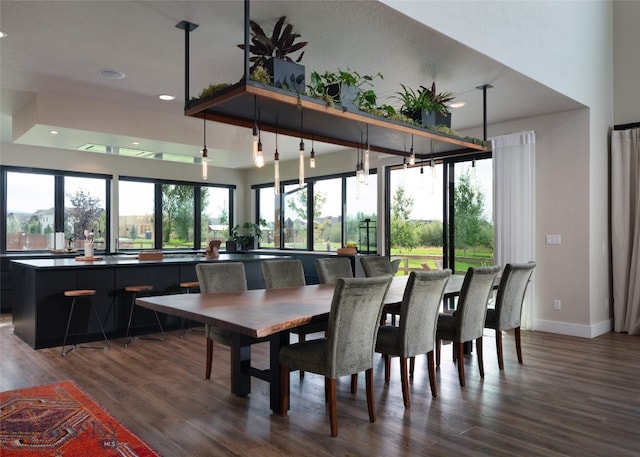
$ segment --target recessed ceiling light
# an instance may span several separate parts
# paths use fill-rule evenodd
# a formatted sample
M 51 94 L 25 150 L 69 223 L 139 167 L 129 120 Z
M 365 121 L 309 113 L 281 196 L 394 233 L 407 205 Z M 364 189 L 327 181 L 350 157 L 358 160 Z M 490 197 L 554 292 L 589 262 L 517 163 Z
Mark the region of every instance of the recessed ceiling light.
M 0 38 L 6 37 L 7 35 L 5 32 L 1 31 L 0 32 Z
M 449 107 L 454 108 L 460 108 L 466 105 L 466 102 L 454 102 L 449 105 Z
M 59 131 L 53 130 L 52 131 L 51 129 L 50 134 L 56 135 L 59 134 Z
M 132 144 L 134 145 L 138 145 L 141 143 L 137 141 L 133 141 Z
M 121 79 L 125 78 L 125 74 L 122 72 L 115 70 L 103 69 L 98 71 L 98 75 L 106 79 Z
M 170 101 L 175 99 L 176 97 L 172 95 L 166 94 L 162 94 L 158 96 L 160 100 Z

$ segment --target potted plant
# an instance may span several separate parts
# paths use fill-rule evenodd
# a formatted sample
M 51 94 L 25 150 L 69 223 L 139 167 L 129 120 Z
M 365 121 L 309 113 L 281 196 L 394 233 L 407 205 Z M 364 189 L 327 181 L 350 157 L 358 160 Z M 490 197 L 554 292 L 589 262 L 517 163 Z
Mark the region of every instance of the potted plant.
M 423 86 L 417 91 L 411 88 L 401 84 L 402 92 L 397 92 L 395 98 L 400 100 L 402 104 L 399 110 L 401 114 L 410 118 L 424 125 L 444 125 L 450 128 L 451 124 L 450 112 L 447 104 L 454 99 L 453 92 L 445 92 L 437 93 L 434 81 L 430 89 Z
M 373 89 L 365 89 L 365 86 L 372 86 L 371 81 L 377 77 L 383 79 L 381 72 L 374 75 L 361 75 L 356 71 L 338 69 L 336 72 L 326 71 L 322 74 L 315 71 L 310 74 L 310 84 L 307 86 L 310 96 L 321 99 L 330 104 L 338 104 L 349 110 L 362 110 L 368 108 L 376 107 L 377 96 Z
M 234 226 L 231 231 L 231 240 L 236 244 L 236 249 L 247 250 L 255 249 L 258 247 L 258 243 L 262 236 L 262 231 L 261 227 L 267 225 L 264 220 L 260 219 L 258 223 L 245 222 L 241 225 Z M 232 252 L 227 248 L 228 252 Z
M 294 62 L 290 55 L 300 50 L 309 43 L 304 41 L 295 42 L 301 35 L 293 32 L 293 27 L 290 23 L 285 25 L 286 16 L 281 16 L 274 26 L 271 36 L 267 36 L 262 27 L 252 20 L 250 21 L 251 35 L 250 53 L 253 55 L 249 58 L 252 64 L 251 71 L 260 66 L 264 67 L 271 76 L 273 85 L 280 88 L 285 88 L 300 93 L 304 93 L 305 81 L 305 68 L 299 64 L 304 54 L 303 50 Z M 245 44 L 238 44 L 239 49 L 245 49 Z

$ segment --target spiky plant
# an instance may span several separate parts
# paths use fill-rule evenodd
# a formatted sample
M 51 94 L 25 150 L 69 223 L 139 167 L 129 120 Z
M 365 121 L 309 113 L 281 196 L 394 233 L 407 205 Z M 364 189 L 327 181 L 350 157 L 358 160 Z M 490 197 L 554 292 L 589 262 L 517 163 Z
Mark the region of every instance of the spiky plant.
M 261 26 L 254 21 L 250 19 L 251 37 L 251 43 L 248 49 L 252 55 L 249 59 L 252 64 L 252 69 L 258 66 L 265 66 L 268 59 L 274 57 L 293 62 L 294 61 L 289 55 L 294 53 L 306 46 L 309 43 L 304 41 L 295 42 L 301 35 L 293 32 L 293 27 L 290 23 L 285 25 L 286 16 L 281 16 L 274 26 L 271 36 L 267 36 Z M 304 54 L 303 50 L 294 62 L 300 62 Z M 243 50 L 245 49 L 245 44 L 236 45 Z

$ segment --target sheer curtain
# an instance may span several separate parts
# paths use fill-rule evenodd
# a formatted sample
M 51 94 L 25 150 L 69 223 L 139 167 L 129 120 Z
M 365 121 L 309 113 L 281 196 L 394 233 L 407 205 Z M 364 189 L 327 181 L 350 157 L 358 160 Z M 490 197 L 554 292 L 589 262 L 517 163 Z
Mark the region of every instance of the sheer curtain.
M 494 184 L 495 262 L 503 268 L 508 263 L 525 263 L 534 259 L 535 251 L 535 134 L 532 130 L 491 138 L 493 154 Z M 530 283 L 523 307 L 521 329 L 531 329 L 533 322 L 533 297 L 534 289 Z
M 615 332 L 627 332 L 631 335 L 640 335 L 640 128 L 632 128 L 625 130 L 613 131 L 611 135 L 611 236 L 614 328 Z

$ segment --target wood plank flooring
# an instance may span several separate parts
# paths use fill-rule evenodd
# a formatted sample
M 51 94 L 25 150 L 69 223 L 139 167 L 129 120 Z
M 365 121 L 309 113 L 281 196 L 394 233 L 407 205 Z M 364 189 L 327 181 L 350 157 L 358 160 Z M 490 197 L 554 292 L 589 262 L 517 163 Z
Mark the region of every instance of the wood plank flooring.
M 291 375 L 291 409 L 287 418 L 272 415 L 269 409 L 268 384 L 254 378 L 250 398 L 236 398 L 229 390 L 229 349 L 215 344 L 212 379 L 204 380 L 205 335 L 192 331 L 182 340 L 179 332 L 169 332 L 167 341 L 135 340 L 125 349 L 121 340 L 112 340 L 111 350 L 75 349 L 66 357 L 60 357 L 60 347 L 34 351 L 13 334 L 10 314 L 0 318 L 0 391 L 71 379 L 103 405 L 114 416 L 164 456 L 383 456 L 617 456 L 640 456 L 640 337 L 612 333 L 590 340 L 538 332 L 522 331 L 524 364 L 517 364 L 512 333 L 504 335 L 505 371 L 498 372 L 493 332 L 488 330 L 484 339 L 485 379 L 480 379 L 474 354 L 466 359 L 466 388 L 459 388 L 456 368 L 451 359 L 451 345 L 443 346 L 442 365 L 437 373 L 439 398 L 431 399 L 425 357 L 418 358 L 411 393 L 411 410 L 403 409 L 397 358 L 393 360 L 390 385 L 384 385 L 384 363 L 378 354 L 375 358 L 375 393 L 377 420 L 373 425 L 368 421 L 363 374 L 356 395 L 350 395 L 348 377 L 338 382 L 338 437 L 331 439 L 322 378 L 309 373 L 301 383 L 296 372 Z M 254 365 L 267 366 L 267 343 L 253 347 Z

